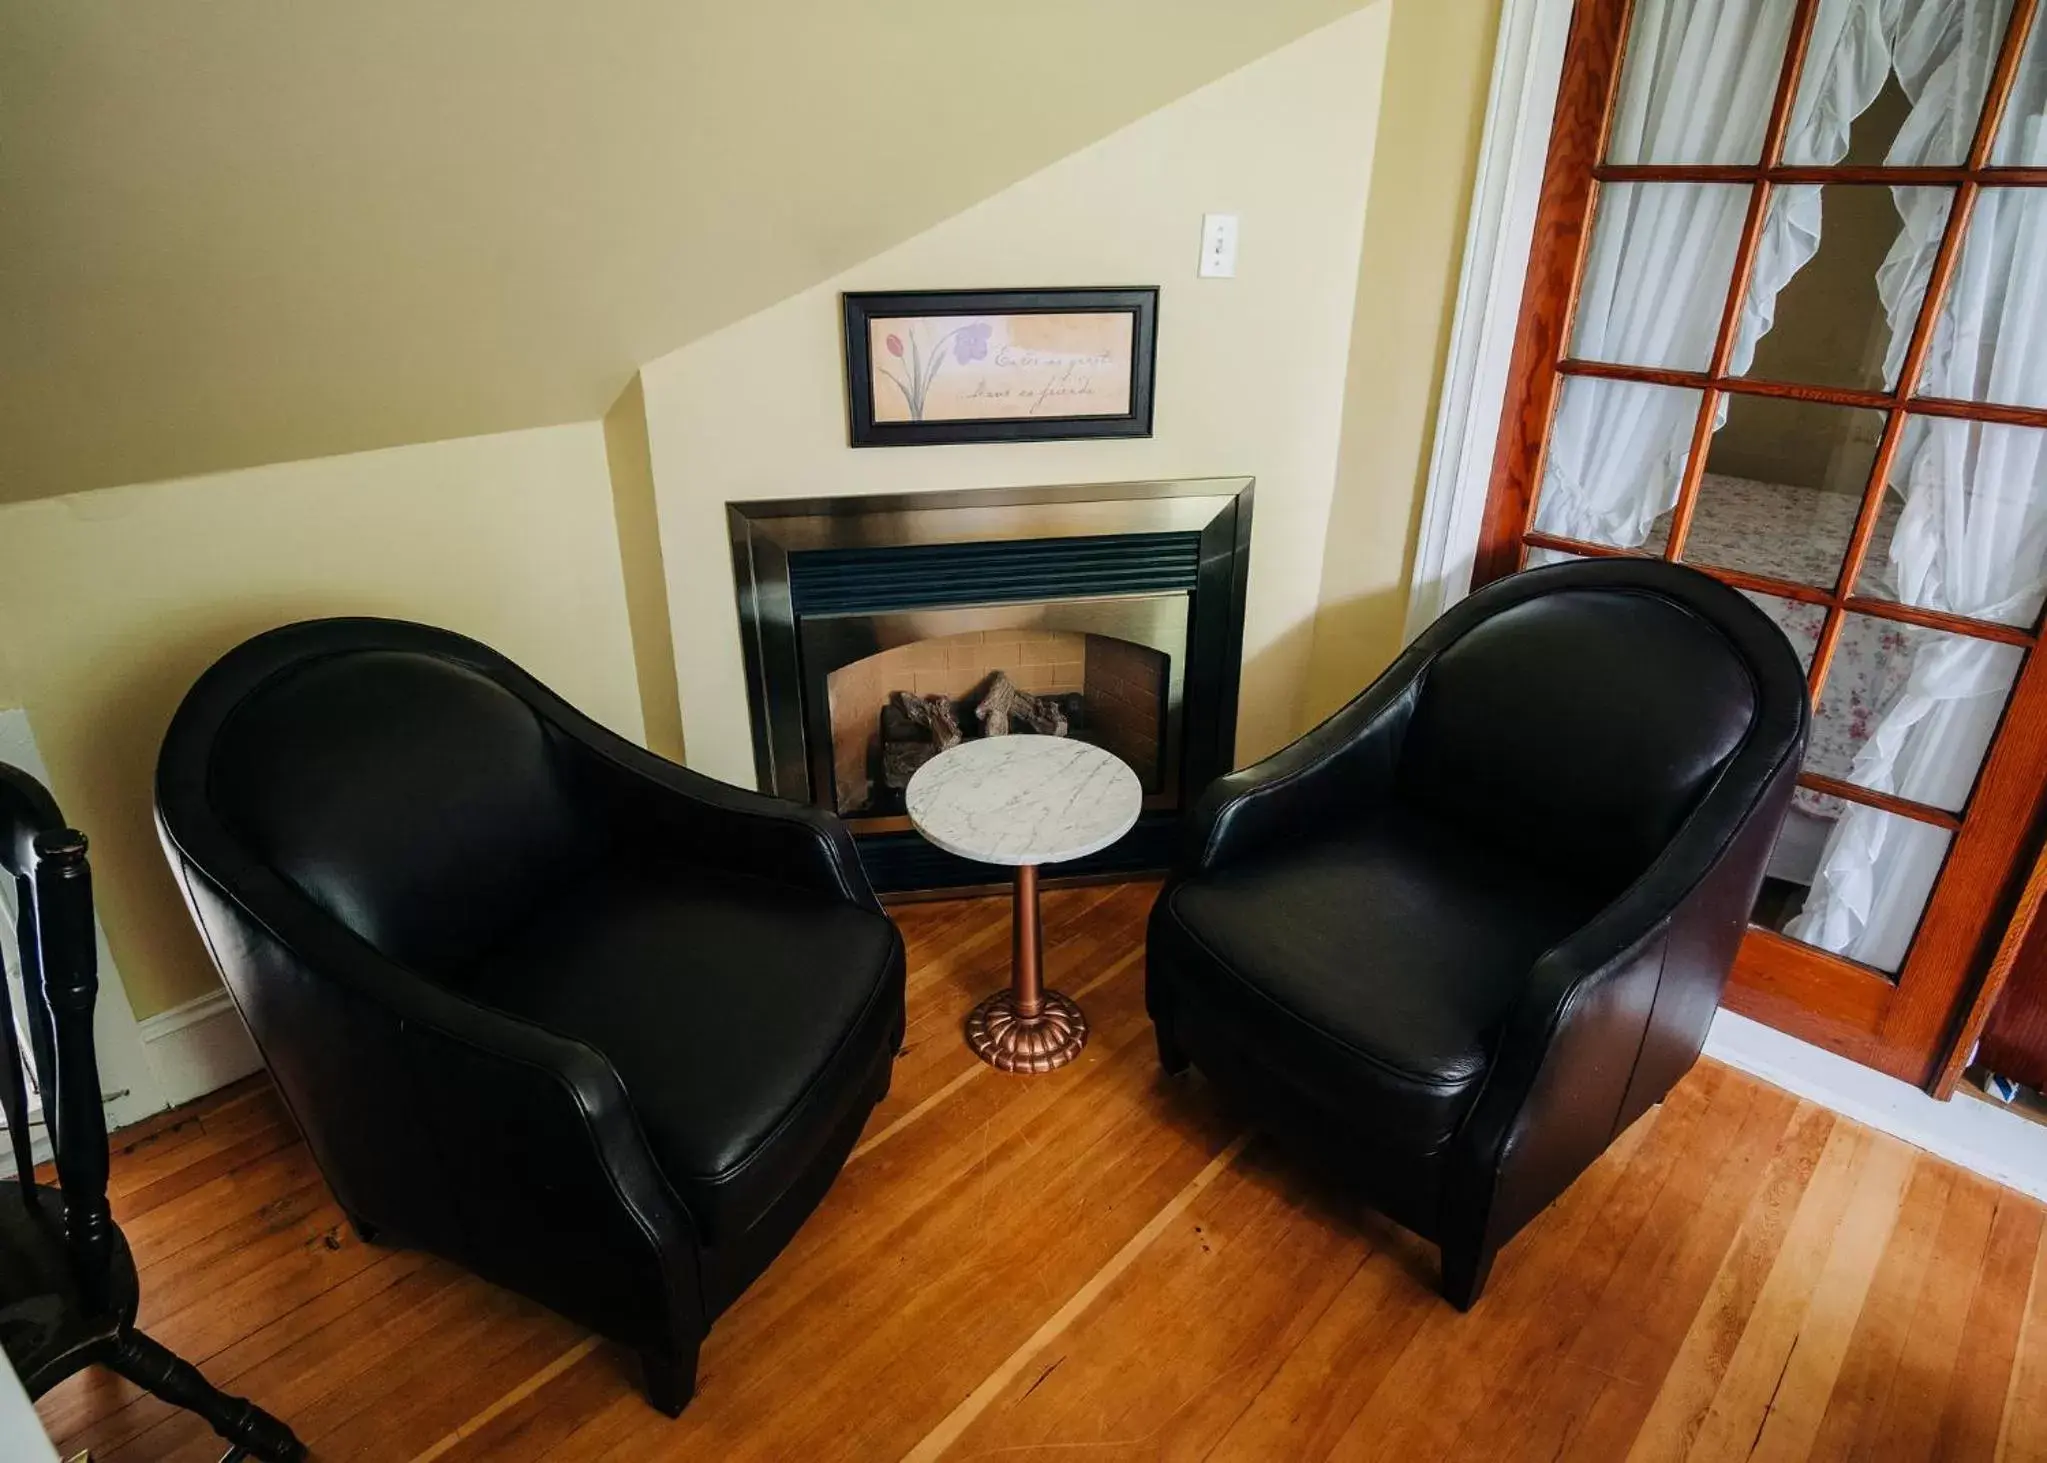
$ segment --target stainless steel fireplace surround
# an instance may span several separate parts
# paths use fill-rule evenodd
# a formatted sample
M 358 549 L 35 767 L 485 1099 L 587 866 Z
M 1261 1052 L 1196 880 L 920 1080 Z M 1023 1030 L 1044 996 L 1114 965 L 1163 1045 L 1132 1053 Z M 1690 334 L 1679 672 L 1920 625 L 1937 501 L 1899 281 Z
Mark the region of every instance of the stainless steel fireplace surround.
M 946 612 L 970 609 L 1015 621 L 1108 632 L 1172 655 L 1169 785 L 1148 802 L 1152 830 L 1141 828 L 1121 857 L 1161 865 L 1176 813 L 1232 761 L 1253 491 L 1251 479 L 1239 477 L 744 502 L 727 505 L 759 787 L 784 797 L 832 808 L 834 767 L 826 678 L 849 661 L 891 643 L 902 623 L 946 623 Z M 878 886 L 941 887 L 961 883 L 912 847 L 896 819 L 853 824 Z M 1170 627 L 1170 634 L 1114 629 L 1118 624 Z M 893 871 L 881 844 L 899 842 Z

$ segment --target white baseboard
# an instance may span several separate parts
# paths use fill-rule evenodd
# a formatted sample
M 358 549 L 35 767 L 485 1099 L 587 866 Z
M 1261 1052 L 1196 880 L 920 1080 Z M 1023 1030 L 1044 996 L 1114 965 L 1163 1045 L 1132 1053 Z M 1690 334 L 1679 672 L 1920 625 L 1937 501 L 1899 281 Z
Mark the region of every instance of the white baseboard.
M 2047 1199 L 2047 1126 L 1964 1095 L 1942 1103 L 1911 1086 L 1724 1009 L 1716 1017 L 1704 1049 L 1705 1054 L 2033 1197 Z
M 157 1081 L 146 1091 L 118 1088 L 105 1107 L 108 1132 L 115 1133 L 166 1108 L 179 1106 L 226 1086 L 262 1068 L 262 1062 L 242 1020 L 224 989 L 134 1023 L 144 1056 Z M 52 1157 L 47 1128 L 38 1116 L 33 1131 L 33 1156 L 39 1165 Z M 0 1178 L 13 1177 L 15 1167 L 4 1124 L 0 1124 Z
M 156 1071 L 166 1105 L 174 1107 L 211 1093 L 260 1069 L 263 1064 L 248 1031 L 224 988 L 139 1021 L 138 1025 L 145 1052 Z

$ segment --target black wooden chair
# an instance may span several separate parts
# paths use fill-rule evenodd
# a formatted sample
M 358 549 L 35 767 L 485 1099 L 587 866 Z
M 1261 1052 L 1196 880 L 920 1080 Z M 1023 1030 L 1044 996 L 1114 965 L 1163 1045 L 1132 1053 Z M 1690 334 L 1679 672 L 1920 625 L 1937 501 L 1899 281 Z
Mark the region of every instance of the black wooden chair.
M 92 897 L 85 837 L 65 824 L 50 794 L 29 775 L 0 763 L 0 869 L 11 875 L 18 895 L 17 938 L 27 1030 L 60 1187 L 35 1184 L 26 1081 L 11 997 L 0 1023 L 0 1090 L 18 1178 L 0 1184 L 0 1343 L 32 1397 L 94 1362 L 203 1418 L 232 1445 L 227 1458 L 301 1459 L 306 1450 L 286 1426 L 246 1400 L 221 1393 L 193 1367 L 135 1328 L 139 1294 L 136 1266 L 107 1202 L 108 1148 L 93 1036 L 93 1013 L 98 985 Z

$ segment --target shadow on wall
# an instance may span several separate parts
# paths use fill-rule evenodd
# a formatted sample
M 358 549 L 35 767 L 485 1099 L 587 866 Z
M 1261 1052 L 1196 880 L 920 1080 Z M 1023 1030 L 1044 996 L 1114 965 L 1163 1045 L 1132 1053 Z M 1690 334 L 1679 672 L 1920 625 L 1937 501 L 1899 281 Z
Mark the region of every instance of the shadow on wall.
M 1304 679 L 1317 631 L 1317 620 L 1312 617 L 1295 622 L 1258 650 L 1247 650 L 1242 663 L 1238 710 L 1235 767 L 1242 768 L 1270 756 L 1306 732 L 1315 724 L 1303 718 Z
M 1321 604 L 1314 625 L 1316 674 L 1308 677 L 1301 717 L 1303 730 L 1315 727 L 1361 692 L 1399 655 L 1409 601 L 1405 583 Z

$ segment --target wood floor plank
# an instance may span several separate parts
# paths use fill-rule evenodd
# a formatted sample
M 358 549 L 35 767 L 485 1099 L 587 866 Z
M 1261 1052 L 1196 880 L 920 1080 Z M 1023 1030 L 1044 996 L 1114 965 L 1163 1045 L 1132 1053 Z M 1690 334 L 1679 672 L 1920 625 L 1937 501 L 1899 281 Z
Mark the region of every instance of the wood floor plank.
M 1921 1159 L 1915 1169 L 1883 1257 L 1851 1339 L 1808 1457 L 1818 1460 L 1845 1460 L 1861 1455 L 1875 1435 L 1908 1334 L 1912 1313 L 1931 1257 L 1934 1240 L 1957 1171 L 1936 1161 Z
M 2047 1236 L 2042 1239 L 2034 1254 L 2011 1376 L 2000 1420 L 1995 1456 L 1997 1463 L 2047 1463 Z
M 218 1101 L 146 1131 L 125 1130 L 115 1139 L 109 1193 L 117 1220 L 128 1221 L 166 1200 L 239 1164 L 219 1162 L 219 1154 L 242 1146 L 241 1162 L 249 1161 L 252 1140 L 257 1154 L 298 1142 L 299 1136 L 274 1088 L 260 1077 L 213 1095 Z M 177 1179 L 175 1186 L 159 1187 L 165 1179 Z
M 1622 1181 L 1599 1195 L 1595 1210 L 1582 1217 L 1560 1203 L 1504 1250 L 1486 1296 L 1467 1318 L 1445 1306 L 1433 1312 L 1330 1454 L 1331 1458 L 1404 1460 L 1441 1457 L 1485 1403 L 1530 1324 L 1548 1315 L 1554 1289 L 1572 1276 L 1574 1264 L 1604 1279 L 1655 1209 L 1673 1178 L 1696 1172 L 1700 1155 L 1732 1144 L 1751 1098 L 1751 1091 L 1711 1070 L 1701 1073 L 1699 1082 L 1675 1094 Z M 1431 1398 L 1427 1408 L 1413 1406 L 1416 1395 Z
M 1932 1451 L 1941 1459 L 1989 1460 L 1994 1457 L 2016 1360 L 2033 1266 L 2043 1231 L 2043 1206 L 2022 1196 L 1999 1192 L 1984 1263 L 1976 1276 L 1968 1313 L 1962 1329 L 1965 1350 L 1953 1371 L 1953 1383 Z
M 1965 1342 L 1964 1327 L 1986 1251 L 1999 1193 L 1996 1186 L 1974 1174 L 1956 1174 L 1886 1404 L 1869 1442 L 1882 1456 L 1893 1459 L 1932 1458 L 1938 1428 Z
M 446 1353 L 435 1347 L 491 1321 L 516 1317 L 522 1304 L 515 1298 L 435 1261 L 403 1277 L 346 1317 L 329 1322 L 233 1380 L 236 1386 L 284 1419 L 307 1441 L 328 1433 L 362 1408 L 383 1405 L 403 1377 L 405 1366 L 446 1365 Z M 214 1441 L 209 1430 L 191 1414 L 173 1411 L 134 1448 L 110 1452 L 109 1459 L 205 1458 Z
M 915 1444 L 1160 1211 L 1235 1135 L 1200 1087 L 1159 1078 L 1135 973 L 1098 989 L 1088 1006 L 1096 1032 L 1082 1061 L 1047 1078 L 983 1081 L 848 1172 L 786 1256 L 721 1322 L 705 1351 L 703 1392 L 677 1425 L 654 1418 L 637 1398 L 620 1398 L 615 1419 L 599 1419 L 556 1449 L 562 1459 L 600 1456 L 608 1449 L 654 1457 L 897 1456 Z M 811 1402 L 800 1412 L 775 1412 L 773 1403 L 791 1366 L 811 1377 Z
M 1892 1141 L 1878 1139 L 1820 1269 L 1795 1338 L 1750 1451 L 1757 1459 L 1801 1459 L 1810 1451 L 1897 1217 L 1899 1204 L 1919 1157 L 1913 1149 Z
M 1799 1259 L 1806 1260 L 1815 1244 L 1824 1243 L 1849 1198 L 1855 1165 L 1867 1144 L 1867 1133 L 1838 1123 L 1830 1128 L 1817 1162 L 1788 1182 L 1770 1186 L 1722 1265 L 1627 1455 L 1632 1461 L 1683 1458 L 1689 1454 L 1747 1343 L 1753 1347 L 1750 1325 L 1769 1288 L 1785 1246 L 1796 1237 L 1802 1242 Z
M 1610 1459 L 1624 1454 L 1694 1316 L 1705 1301 L 1731 1245 L 1769 1243 L 1755 1232 L 1753 1214 L 1770 1206 L 1770 1195 L 1804 1186 L 1831 1127 L 1831 1118 L 1778 1091 L 1755 1090 L 1742 1128 L 1693 1212 L 1658 1236 L 1659 1243 L 1636 1245 L 1616 1270 L 1578 1327 L 1534 1327 L 1530 1340 L 1551 1338 L 1551 1345 L 1526 1344 L 1517 1374 L 1496 1405 L 1483 1413 L 1458 1441 L 1459 1456 L 1497 1453 L 1515 1446 L 1551 1458 L 1567 1451 L 1583 1458 Z
M 910 1022 L 891 1092 L 817 1215 L 711 1334 L 694 1404 L 673 1422 L 644 1403 L 633 1357 L 547 1312 L 426 1255 L 363 1245 L 345 1226 L 275 1093 L 259 1079 L 116 1137 L 111 1194 L 141 1263 L 144 1322 L 219 1382 L 282 1415 L 328 1460 L 896 1459 L 921 1446 L 946 1458 L 1246 1460 L 1673 1457 L 1997 1459 L 2047 1463 L 2047 1209 L 1724 1067 L 1706 1061 L 1503 1252 L 1487 1297 L 1467 1316 L 1438 1299 L 1435 1251 L 1261 1143 L 1238 1148 L 1244 1122 L 1199 1078 L 1161 1075 L 1143 1007 L 1143 939 L 1155 883 L 1048 890 L 1044 905 L 1052 981 L 1084 996 L 1094 1035 L 1080 1063 L 1044 1078 L 1009 1078 L 979 1065 L 959 1040 L 965 1011 L 1007 977 L 1007 899 L 907 905 L 895 910 L 909 956 Z M 40 1398 L 37 1410 L 66 1451 L 89 1445 L 102 1463 L 214 1462 L 221 1445 L 200 1422 L 108 1376 L 86 1374 Z
M 1863 1131 L 1855 1134 L 1852 1154 L 1836 1174 L 1828 1162 L 1836 1150 L 1833 1143 L 1806 1192 L 1695 1438 L 1691 1456 L 1706 1458 L 1747 1456 L 1763 1435 L 1788 1382 L 1804 1381 L 1805 1372 L 1793 1375 L 1793 1361 L 1813 1362 L 1829 1387 L 1852 1328 L 1853 1310 L 1844 1322 L 1837 1317 L 1836 1294 L 1864 1288 L 1887 1236 L 1888 1225 L 1866 1223 L 1870 1215 L 1893 1212 L 1914 1161 L 1909 1149 Z M 1822 1323 L 1809 1338 L 1806 1330 L 1817 1308 Z
M 1372 1252 L 1339 1197 L 1319 1191 L 1268 1148 L 1244 1152 L 1229 1172 L 1179 1216 L 1056 1342 L 1034 1355 L 1006 1391 L 959 1437 L 947 1456 L 971 1457 L 998 1451 L 1024 1459 L 1082 1449 L 1098 1457 L 1202 1456 L 1210 1450 Z
M 1440 1301 L 1432 1287 L 1433 1249 L 1402 1229 L 1374 1216 L 1359 1216 L 1361 1239 L 1371 1250 L 1327 1307 L 1314 1317 L 1301 1339 L 1283 1358 L 1206 1456 L 1218 1463 L 1245 1463 L 1282 1456 L 1321 1458 L 1331 1450 Z

